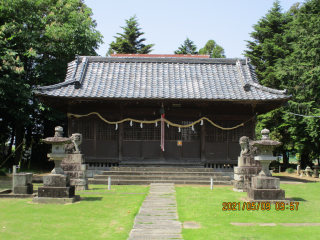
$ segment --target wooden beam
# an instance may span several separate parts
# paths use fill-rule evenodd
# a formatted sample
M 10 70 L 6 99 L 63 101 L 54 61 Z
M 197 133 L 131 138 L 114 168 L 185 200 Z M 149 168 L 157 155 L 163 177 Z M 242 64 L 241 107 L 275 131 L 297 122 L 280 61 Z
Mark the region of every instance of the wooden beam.
M 118 157 L 120 162 L 122 161 L 123 157 L 123 123 L 120 123 L 118 127 L 119 135 L 119 152 Z M 124 119 L 123 118 L 123 105 L 121 105 L 120 108 L 120 120 Z
M 207 121 L 203 121 L 203 125 L 201 125 L 200 138 L 200 152 L 201 150 L 200 154 L 201 162 L 205 163 L 205 122 Z M 204 117 L 204 115 L 202 111 L 201 112 L 201 116 Z

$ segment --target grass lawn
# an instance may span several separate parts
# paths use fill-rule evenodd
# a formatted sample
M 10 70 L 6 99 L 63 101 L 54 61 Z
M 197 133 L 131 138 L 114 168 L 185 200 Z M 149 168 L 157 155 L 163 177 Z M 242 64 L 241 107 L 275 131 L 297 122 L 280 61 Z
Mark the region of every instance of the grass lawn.
M 256 224 L 253 226 L 237 226 L 231 225 L 231 222 L 251 223 L 320 223 L 320 182 L 297 184 L 281 184 L 281 189 L 286 190 L 286 196 L 300 202 L 297 211 L 291 211 L 288 209 L 281 211 L 275 211 L 275 205 L 271 205 L 271 211 L 241 211 L 222 211 L 222 202 L 241 202 L 239 197 L 246 197 L 246 193 L 234 192 L 231 187 L 216 187 L 212 190 L 208 187 L 176 187 L 179 219 L 182 223 L 186 221 L 192 221 L 200 224 L 202 228 L 196 229 L 183 229 L 182 233 L 185 240 L 214 239 L 288 239 L 320 239 L 320 226 L 291 227 L 278 225 L 274 226 L 260 226 Z
M 116 239 L 127 239 L 132 228 L 134 219 L 138 212 L 147 194 L 131 194 L 134 193 L 148 193 L 150 187 L 144 186 L 120 186 L 114 185 L 110 191 L 107 190 L 107 186 L 99 185 L 90 185 L 90 190 L 75 193 L 80 195 L 84 198 L 80 203 L 60 205 L 33 204 L 30 199 L 0 199 L 0 239 L 47 239 Z M 35 184 L 35 189 L 39 186 L 43 184 Z

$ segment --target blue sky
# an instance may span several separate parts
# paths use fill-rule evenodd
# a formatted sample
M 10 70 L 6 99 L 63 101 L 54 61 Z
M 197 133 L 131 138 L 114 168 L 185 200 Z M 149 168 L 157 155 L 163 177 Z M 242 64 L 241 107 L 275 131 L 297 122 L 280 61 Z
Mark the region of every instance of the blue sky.
M 213 39 L 225 49 L 225 53 L 228 58 L 243 57 L 243 52 L 246 48 L 246 44 L 244 40 L 250 40 L 249 33 L 253 31 L 252 26 L 271 9 L 274 1 L 269 0 L 170 0 L 111 0 L 85 0 L 86 5 L 92 9 L 93 13 L 93 19 L 97 21 L 97 29 L 104 35 L 103 43 L 98 50 L 98 55 L 105 56 L 110 44 L 115 38 L 116 33 L 124 31 L 119 26 L 125 26 L 125 20 L 136 14 L 138 21 L 146 39 L 145 44 L 155 44 L 153 54 L 172 54 L 184 41 L 188 36 L 200 50 L 208 40 Z M 282 0 L 280 3 L 285 12 L 298 0 Z

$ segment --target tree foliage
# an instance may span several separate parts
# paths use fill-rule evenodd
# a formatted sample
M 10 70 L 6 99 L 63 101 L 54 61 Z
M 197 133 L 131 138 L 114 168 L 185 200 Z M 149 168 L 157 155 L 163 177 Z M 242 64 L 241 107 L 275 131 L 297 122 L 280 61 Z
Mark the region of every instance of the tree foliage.
M 196 45 L 187 37 L 187 39 L 183 42 L 185 43 L 181 45 L 178 49 L 179 50 L 174 51 L 174 54 L 198 54 Z
M 142 54 L 147 54 L 154 50 L 151 48 L 155 45 L 153 44 L 145 45 L 143 42 L 147 39 L 143 38 L 139 38 L 144 34 L 144 32 L 140 32 L 141 28 L 138 28 L 139 24 L 138 24 L 136 16 L 132 16 L 129 20 L 125 20 L 126 22 L 126 26 L 120 28 L 124 29 L 124 33 L 116 33 L 120 36 L 113 36 L 117 39 L 111 43 L 107 55 L 111 53 L 113 51 L 120 54 L 137 54 L 135 53 Z
M 224 50 L 224 48 L 219 45 L 218 46 L 214 40 L 209 40 L 205 45 L 204 47 L 199 50 L 199 54 L 204 55 L 210 55 L 210 58 L 226 58 Z
M 67 63 L 73 60 L 76 54 L 83 55 L 96 55 L 96 50 L 102 41 L 102 36 L 96 29 L 96 22 L 91 18 L 92 14 L 91 9 L 86 6 L 82 0 L 12 0 L 10 1 L 1 1 L 0 8 L 1 17 L 0 23 L 0 118 L 7 122 L 12 130 L 11 138 L 16 134 L 16 146 L 22 139 L 19 133 L 23 134 L 28 127 L 32 126 L 36 128 L 34 123 L 41 124 L 45 119 L 56 120 L 61 119 L 62 115 L 55 111 L 37 102 L 32 94 L 32 90 L 38 85 L 50 85 L 64 80 L 67 68 Z M 28 135 L 32 134 L 33 130 L 29 128 Z
M 254 31 L 250 35 L 253 39 L 253 41 L 246 41 L 248 45 L 246 45 L 249 50 L 245 50 L 245 56 L 250 58 L 251 62 L 256 68 L 256 73 L 260 83 L 266 86 L 275 88 L 279 89 L 280 83 L 276 76 L 275 71 L 275 65 L 278 59 L 284 58 L 289 53 L 287 41 L 285 41 L 284 36 L 285 31 L 289 27 L 288 24 L 292 19 L 292 15 L 284 13 L 283 14 L 279 1 L 276 1 L 266 15 L 259 20 L 258 23 L 253 25 Z
M 260 82 L 270 87 L 283 89 L 287 89 L 289 94 L 292 95 L 290 102 L 290 107 L 278 109 L 260 117 L 260 126 L 265 127 L 269 127 L 273 132 L 273 136 L 284 142 L 283 146 L 284 150 L 292 150 L 298 152 L 301 158 L 302 167 L 312 164 L 310 160 L 315 158 L 319 158 L 320 152 L 319 148 L 320 142 L 319 128 L 320 118 L 305 117 L 293 115 L 287 112 L 313 116 L 320 116 L 320 32 L 320 2 L 316 0 L 310 0 L 301 5 L 296 4 L 286 13 L 281 13 L 279 3 L 275 2 L 273 7 L 266 16 L 259 21 L 254 27 L 256 31 L 251 34 L 255 41 L 248 41 L 248 45 L 249 51 L 246 51 L 246 55 L 252 59 L 252 64 L 256 66 Z

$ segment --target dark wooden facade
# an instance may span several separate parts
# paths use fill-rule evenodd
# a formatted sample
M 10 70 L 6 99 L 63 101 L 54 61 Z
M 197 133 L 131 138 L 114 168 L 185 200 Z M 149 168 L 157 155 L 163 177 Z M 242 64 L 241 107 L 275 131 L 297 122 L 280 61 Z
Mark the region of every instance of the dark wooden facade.
M 106 123 L 96 115 L 78 118 L 74 117 L 69 117 L 69 135 L 77 132 L 83 135 L 82 149 L 88 163 L 120 163 L 124 161 L 140 161 L 159 160 L 167 162 L 173 161 L 177 162 L 194 161 L 203 164 L 236 164 L 240 149 L 238 141 L 241 136 L 247 136 L 254 140 L 254 120 L 247 121 L 258 113 L 264 113 L 281 105 L 279 101 L 264 103 L 233 102 L 177 101 L 125 101 L 98 101 L 93 99 L 84 101 L 59 99 L 46 99 L 46 103 L 64 112 L 83 115 L 93 112 L 98 112 L 101 116 L 110 121 L 116 121 L 127 118 L 142 120 L 152 120 L 160 118 L 159 110 L 164 103 L 166 119 L 179 124 L 188 124 L 205 116 L 221 127 L 234 127 L 246 121 L 245 125 L 232 130 L 222 130 L 205 121 L 203 125 L 196 124 L 193 132 L 191 128 L 182 128 L 179 133 L 178 128 L 170 126 L 165 128 L 165 152 L 160 151 L 160 124 L 143 124 L 142 129 L 139 123 L 133 123 L 131 127 L 129 122 L 120 123 L 116 131 L 115 125 Z M 182 141 L 182 146 L 177 146 L 177 141 Z

